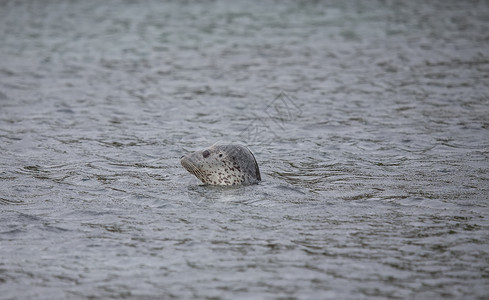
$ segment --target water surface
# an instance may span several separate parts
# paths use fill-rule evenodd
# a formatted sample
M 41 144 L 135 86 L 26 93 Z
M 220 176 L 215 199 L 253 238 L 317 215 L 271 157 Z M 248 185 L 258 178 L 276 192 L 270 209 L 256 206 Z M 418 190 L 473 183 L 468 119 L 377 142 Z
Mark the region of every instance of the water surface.
M 315 1 L 287 2 L 265 1 L 139 2 L 111 1 L 3 1 L 0 5 L 0 289 L 1 299 L 132 298 L 295 299 L 436 298 L 481 299 L 486 297 L 489 284 L 489 88 L 489 5 L 483 1 L 340 1 Z M 263 180 L 259 185 L 235 188 L 204 187 L 178 164 L 181 156 L 219 141 L 240 142 L 251 147 L 260 166 Z

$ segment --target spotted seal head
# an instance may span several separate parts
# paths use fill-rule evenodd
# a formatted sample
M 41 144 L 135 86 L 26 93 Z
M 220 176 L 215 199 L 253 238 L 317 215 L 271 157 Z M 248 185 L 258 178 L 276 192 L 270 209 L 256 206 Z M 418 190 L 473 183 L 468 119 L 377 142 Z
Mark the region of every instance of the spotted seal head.
M 222 145 L 216 144 L 208 148 L 186 155 L 181 158 L 181 164 L 186 170 L 194 175 L 205 184 L 214 185 L 248 185 L 258 183 L 261 179 L 259 168 L 255 158 L 251 151 L 245 146 L 234 144 Z

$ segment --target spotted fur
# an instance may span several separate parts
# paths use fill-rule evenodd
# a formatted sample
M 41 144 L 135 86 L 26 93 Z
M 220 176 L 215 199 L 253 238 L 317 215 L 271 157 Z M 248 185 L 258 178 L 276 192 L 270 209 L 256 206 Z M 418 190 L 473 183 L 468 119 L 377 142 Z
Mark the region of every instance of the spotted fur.
M 210 147 L 187 155 L 181 158 L 181 164 L 186 170 L 194 175 L 205 184 L 214 185 L 240 185 L 255 184 L 261 180 L 259 169 L 255 157 L 247 147 L 240 145 L 230 144 L 228 145 L 214 145 Z

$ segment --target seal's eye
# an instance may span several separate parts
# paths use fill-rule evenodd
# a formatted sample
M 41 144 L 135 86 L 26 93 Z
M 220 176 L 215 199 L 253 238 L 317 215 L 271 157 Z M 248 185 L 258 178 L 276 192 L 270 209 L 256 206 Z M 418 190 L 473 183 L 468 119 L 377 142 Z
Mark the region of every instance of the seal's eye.
M 223 155 L 221 152 L 219 155 L 220 159 Z
M 208 150 L 205 150 L 205 152 L 204 150 L 202 154 L 204 158 L 207 158 L 210 154 Z

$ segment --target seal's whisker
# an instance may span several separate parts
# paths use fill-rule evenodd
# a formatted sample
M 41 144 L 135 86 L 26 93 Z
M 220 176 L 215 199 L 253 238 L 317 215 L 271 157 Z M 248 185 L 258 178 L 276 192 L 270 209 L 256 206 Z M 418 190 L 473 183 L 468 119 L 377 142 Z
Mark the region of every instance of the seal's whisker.
M 186 160 L 181 162 L 183 163 L 182 164 L 185 168 L 188 171 L 193 174 L 198 178 L 202 180 L 203 177 L 204 179 L 204 173 L 191 162 Z

